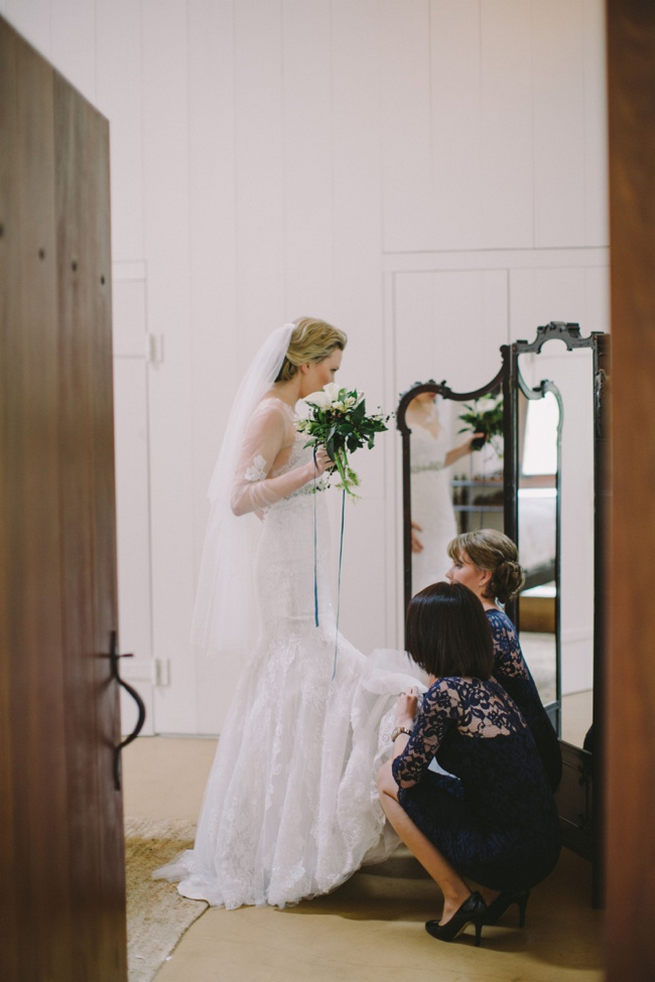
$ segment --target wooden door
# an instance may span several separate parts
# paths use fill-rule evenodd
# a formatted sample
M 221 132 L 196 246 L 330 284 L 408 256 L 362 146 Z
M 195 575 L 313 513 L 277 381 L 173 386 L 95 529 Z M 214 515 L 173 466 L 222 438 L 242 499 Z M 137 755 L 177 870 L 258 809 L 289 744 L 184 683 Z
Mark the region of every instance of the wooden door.
M 611 0 L 607 3 L 612 357 L 611 400 L 612 444 L 608 612 L 610 649 L 607 668 L 605 737 L 607 786 L 605 851 L 607 870 L 606 954 L 607 982 L 655 979 L 655 945 L 652 938 L 655 913 L 655 687 L 653 565 L 655 550 L 655 416 L 653 412 L 655 365 L 655 6 L 651 0 Z
M 120 739 L 117 693 L 108 658 L 110 633 L 117 625 L 111 336 L 108 141 L 108 123 L 0 18 L 0 388 L 0 552 L 0 825 L 2 972 L 4 980 L 119 981 L 126 978 L 125 897 L 121 793 L 113 782 L 113 747 Z

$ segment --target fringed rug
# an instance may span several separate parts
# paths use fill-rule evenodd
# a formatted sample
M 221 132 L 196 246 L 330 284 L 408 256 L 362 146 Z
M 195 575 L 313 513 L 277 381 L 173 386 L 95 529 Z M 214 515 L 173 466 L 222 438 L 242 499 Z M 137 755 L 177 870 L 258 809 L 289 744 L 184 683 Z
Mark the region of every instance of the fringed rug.
M 171 860 L 184 849 L 193 846 L 195 824 L 188 822 L 167 822 L 127 818 L 125 823 L 127 909 L 128 967 L 128 982 L 150 982 L 187 929 L 208 908 L 206 902 L 183 899 L 172 884 L 166 881 L 152 879 L 153 870 Z

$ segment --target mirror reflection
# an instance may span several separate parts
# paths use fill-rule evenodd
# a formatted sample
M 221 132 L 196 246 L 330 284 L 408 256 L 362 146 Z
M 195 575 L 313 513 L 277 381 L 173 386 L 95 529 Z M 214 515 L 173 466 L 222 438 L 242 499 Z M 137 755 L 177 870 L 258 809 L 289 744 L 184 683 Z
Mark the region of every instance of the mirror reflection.
M 443 577 L 450 564 L 447 552 L 448 543 L 457 533 L 484 526 L 502 529 L 503 497 L 502 468 L 502 441 L 497 438 L 502 429 L 502 401 L 495 397 L 481 408 L 476 404 L 462 405 L 433 390 L 419 392 L 408 404 L 405 413 L 405 423 L 410 432 L 411 518 L 411 552 L 412 594 Z M 495 413 L 495 425 L 488 417 Z
M 559 730 L 557 670 L 558 657 L 557 620 L 558 577 L 557 570 L 558 541 L 557 520 L 558 435 L 561 416 L 558 395 L 552 388 L 539 388 L 528 398 L 521 390 L 518 403 L 519 425 L 519 463 L 518 518 L 520 560 L 525 572 L 525 583 L 518 600 L 518 616 L 521 644 L 542 701 L 549 710 L 554 727 Z
M 523 652 L 557 733 L 568 743 L 583 748 L 593 717 L 595 547 L 594 446 L 596 441 L 594 398 L 599 382 L 594 376 L 598 334 L 582 339 L 578 325 L 552 323 L 538 330 L 535 342 L 517 342 L 502 351 L 501 371 L 485 387 L 469 393 L 453 392 L 446 383 L 417 383 L 401 397 L 398 421 L 404 439 L 405 525 L 405 599 L 443 576 L 450 565 L 446 547 L 453 535 L 485 527 L 505 531 L 518 542 L 520 562 L 526 573 L 525 584 L 509 615 L 517 620 Z M 511 441 L 505 447 L 503 390 L 511 408 Z M 508 351 L 514 360 L 510 374 L 507 368 Z
M 521 562 L 527 568 L 528 580 L 518 602 L 522 644 L 545 705 L 561 699 L 560 738 L 581 748 L 593 717 L 594 579 L 594 520 L 593 401 L 592 397 L 593 357 L 590 348 L 567 349 L 553 340 L 538 354 L 521 355 L 518 368 L 526 386 L 551 388 L 541 397 L 527 399 L 522 392 L 519 399 L 519 465 L 518 522 Z M 560 668 L 557 673 L 558 639 Z M 555 690 L 558 677 L 560 693 Z M 550 381 L 537 383 L 546 376 Z

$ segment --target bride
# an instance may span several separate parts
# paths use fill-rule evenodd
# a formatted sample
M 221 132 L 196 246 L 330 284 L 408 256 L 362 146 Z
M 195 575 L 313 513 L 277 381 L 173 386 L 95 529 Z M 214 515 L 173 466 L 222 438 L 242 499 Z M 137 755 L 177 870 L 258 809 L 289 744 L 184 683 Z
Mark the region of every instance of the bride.
M 181 894 L 233 909 L 244 904 L 283 905 L 332 890 L 365 863 L 382 861 L 398 843 L 379 806 L 375 780 L 378 767 L 390 755 L 395 699 L 401 690 L 416 684 L 407 660 L 399 670 L 382 670 L 337 634 L 329 581 L 335 577 L 330 563 L 325 495 L 319 492 L 331 463 L 324 448 L 318 448 L 315 461 L 296 427 L 296 402 L 334 379 L 347 341 L 345 333 L 319 320 L 304 317 L 273 332 L 256 357 L 237 395 L 210 488 L 212 506 L 203 555 L 194 619 L 194 641 L 215 655 L 238 652 L 245 662 L 209 777 L 193 849 L 155 874 L 178 881 Z M 319 623 L 315 624 L 315 589 Z

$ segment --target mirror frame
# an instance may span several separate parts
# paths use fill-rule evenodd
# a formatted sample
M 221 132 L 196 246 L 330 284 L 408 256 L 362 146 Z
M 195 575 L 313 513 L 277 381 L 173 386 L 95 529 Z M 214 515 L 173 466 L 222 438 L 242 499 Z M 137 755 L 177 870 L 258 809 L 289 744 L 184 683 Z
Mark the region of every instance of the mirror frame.
M 513 504 L 509 501 L 508 464 L 506 449 L 511 430 L 511 423 L 507 410 L 508 404 L 508 367 L 509 350 L 506 354 L 501 348 L 502 360 L 501 368 L 491 380 L 479 388 L 468 392 L 455 392 L 443 381 L 438 383 L 431 379 L 425 382 L 416 382 L 407 390 L 401 394 L 396 412 L 396 425 L 402 437 L 402 484 L 403 506 L 403 572 L 404 610 L 406 611 L 412 595 L 411 530 L 411 431 L 406 422 L 406 410 L 413 399 L 424 392 L 432 392 L 444 398 L 458 402 L 467 402 L 488 394 L 503 394 L 504 425 L 503 444 L 503 490 L 504 528 L 507 524 L 508 510 Z
M 526 352 L 521 351 L 517 353 L 516 383 L 513 392 L 515 398 L 511 409 L 515 422 L 512 428 L 512 437 L 516 439 L 516 451 L 512 458 L 513 477 L 512 485 L 515 489 L 513 498 L 516 508 L 512 512 L 516 525 L 511 532 L 505 532 L 517 545 L 520 557 L 519 530 L 519 514 L 518 503 L 521 477 L 520 468 L 521 456 L 519 452 L 519 398 L 521 394 L 529 401 L 541 400 L 548 393 L 553 394 L 558 406 L 558 420 L 556 436 L 555 511 L 555 546 L 554 571 L 557 587 L 555 595 L 555 699 L 544 706 L 559 738 L 561 738 L 562 708 L 561 675 L 561 496 L 561 460 L 562 430 L 564 411 L 561 393 L 553 380 L 544 379 L 535 387 L 528 386 L 521 373 L 518 364 L 518 355 Z M 520 637 L 520 593 L 511 603 L 511 618 Z
M 538 328 L 534 341 L 518 340 L 500 347 L 501 368 L 490 381 L 476 390 L 463 393 L 454 391 L 443 381 L 416 382 L 400 396 L 395 420 L 402 440 L 403 545 L 404 610 L 412 597 L 411 541 L 411 431 L 405 421 L 406 409 L 413 398 L 423 392 L 430 391 L 457 402 L 470 401 L 488 393 L 502 392 L 504 413 L 503 454 L 503 478 L 504 532 L 520 546 L 518 532 L 519 445 L 519 394 L 539 399 L 552 390 L 561 405 L 557 439 L 556 572 L 558 587 L 560 582 L 560 564 L 561 504 L 560 500 L 562 407 L 557 386 L 548 379 L 533 388 L 527 386 L 519 370 L 519 357 L 524 354 L 540 353 L 546 341 L 557 340 L 564 343 L 568 351 L 580 348 L 592 349 L 590 396 L 593 400 L 594 572 L 593 655 L 593 752 L 560 740 L 563 762 L 562 780 L 557 796 L 563 843 L 574 851 L 592 860 L 592 900 L 595 906 L 602 906 L 603 884 L 602 844 L 604 823 L 603 804 L 605 672 L 607 635 L 605 621 L 607 605 L 606 567 L 607 543 L 607 518 L 609 514 L 609 428 L 608 423 L 609 335 L 598 330 L 583 338 L 579 324 L 554 321 Z M 561 639 L 559 588 L 556 603 L 556 702 L 549 705 L 551 720 L 556 712 L 558 734 L 561 711 Z M 517 603 L 511 600 L 507 605 L 507 613 L 519 629 Z
M 592 899 L 595 906 L 602 906 L 603 884 L 603 864 L 602 849 L 604 818 L 603 809 L 605 672 L 607 638 L 605 618 L 607 606 L 606 566 L 607 544 L 607 520 L 609 513 L 609 449 L 608 396 L 610 340 L 608 334 L 596 331 L 583 338 L 578 323 L 550 322 L 539 327 L 534 341 L 519 340 L 506 347 L 508 364 L 511 435 L 505 446 L 511 505 L 507 511 L 505 532 L 520 548 L 518 522 L 519 457 L 518 450 L 518 410 L 519 392 L 530 391 L 520 375 L 519 358 L 522 354 L 540 353 L 547 341 L 554 340 L 563 342 L 568 352 L 583 347 L 591 350 L 592 358 L 589 394 L 593 401 L 594 571 L 593 648 L 593 752 L 560 740 L 563 763 L 562 781 L 557 796 L 563 844 L 593 861 Z M 558 467 L 557 533 L 559 537 L 560 507 L 560 477 Z M 558 652 L 561 644 L 560 623 L 556 624 Z

